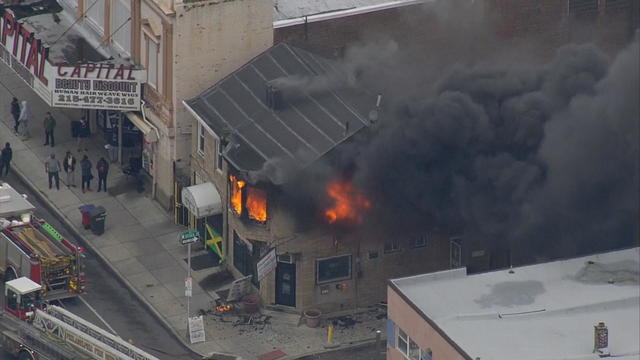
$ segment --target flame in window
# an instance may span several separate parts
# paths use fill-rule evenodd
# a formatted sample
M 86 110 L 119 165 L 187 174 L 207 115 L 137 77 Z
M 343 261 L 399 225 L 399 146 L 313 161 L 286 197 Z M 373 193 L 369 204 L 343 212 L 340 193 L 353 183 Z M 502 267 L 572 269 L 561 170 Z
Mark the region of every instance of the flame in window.
M 230 200 L 233 211 L 238 215 L 242 215 L 242 189 L 246 184 L 244 181 L 236 179 L 236 177 L 231 174 L 229 178 L 231 185 L 231 195 Z
M 267 200 L 266 191 L 256 188 L 251 187 L 247 187 L 247 193 L 246 206 L 249 218 L 261 222 L 265 222 L 267 219 Z
M 371 208 L 371 203 L 360 190 L 356 188 L 349 182 L 336 180 L 329 183 L 326 189 L 328 196 L 334 200 L 334 206 L 324 212 L 329 223 L 334 223 L 338 221 L 351 221 L 357 223 L 362 223 L 364 212 Z

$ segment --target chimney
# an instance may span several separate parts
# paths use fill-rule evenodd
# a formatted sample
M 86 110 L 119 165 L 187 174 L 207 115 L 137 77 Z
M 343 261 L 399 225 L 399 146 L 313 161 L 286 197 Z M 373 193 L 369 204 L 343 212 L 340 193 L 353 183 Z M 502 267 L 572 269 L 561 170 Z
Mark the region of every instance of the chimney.
M 600 322 L 596 325 L 594 325 L 594 348 L 593 352 L 597 354 L 600 357 L 609 357 L 610 353 L 608 349 L 608 329 L 604 322 Z
M 266 104 L 270 109 L 275 110 L 280 110 L 283 108 L 284 102 L 282 90 L 272 84 L 266 83 Z

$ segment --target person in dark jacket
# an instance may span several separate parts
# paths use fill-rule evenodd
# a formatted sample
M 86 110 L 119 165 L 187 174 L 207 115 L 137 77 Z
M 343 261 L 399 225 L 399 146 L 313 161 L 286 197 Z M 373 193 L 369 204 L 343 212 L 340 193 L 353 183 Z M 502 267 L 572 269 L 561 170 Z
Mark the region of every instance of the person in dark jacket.
M 18 133 L 19 125 L 19 121 L 18 121 L 20 114 L 21 110 L 20 106 L 19 101 L 16 97 L 13 97 L 11 104 L 11 113 L 14 119 L 14 133 L 16 134 Z
M 80 166 L 81 164 L 82 178 L 82 192 L 85 193 L 85 187 L 87 191 L 92 191 L 90 187 L 90 182 L 93 177 L 92 173 L 91 172 L 92 164 L 87 155 L 84 155 L 81 161 Z
M 78 133 L 77 140 L 78 152 L 81 152 L 84 145 L 84 151 L 88 151 L 86 143 L 86 138 L 90 136 L 89 122 L 88 121 L 85 116 L 82 116 L 80 122 L 78 126 Z
M 0 154 L 0 176 L 2 176 L 2 171 L 5 170 L 5 172 L 4 176 L 7 176 L 10 168 L 10 163 L 12 159 L 12 150 L 8 141 L 5 146 L 2 150 Z
M 51 148 L 55 146 L 54 132 L 56 125 L 56 121 L 53 117 L 50 112 L 47 112 L 43 123 L 44 128 L 45 132 L 45 141 L 44 146 L 51 144 Z
M 66 174 L 66 183 L 68 188 L 71 186 L 76 188 L 75 178 L 75 174 L 76 158 L 72 155 L 71 151 L 67 151 L 63 163 L 63 168 Z
M 107 185 L 106 185 L 108 170 L 109 170 L 109 166 L 108 162 L 103 158 L 105 157 L 101 157 L 96 166 L 98 175 L 98 192 L 100 192 L 102 188 L 106 193 L 106 189 Z

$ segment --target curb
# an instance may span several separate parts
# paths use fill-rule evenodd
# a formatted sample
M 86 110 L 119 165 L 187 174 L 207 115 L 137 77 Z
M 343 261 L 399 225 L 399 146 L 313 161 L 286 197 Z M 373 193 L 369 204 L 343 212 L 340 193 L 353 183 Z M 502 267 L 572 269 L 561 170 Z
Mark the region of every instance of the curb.
M 320 351 L 312 352 L 307 353 L 283 358 L 283 360 L 298 360 L 306 357 L 313 356 L 321 355 L 338 352 L 346 350 L 350 350 L 355 349 L 366 347 L 371 345 L 375 345 L 376 341 L 375 337 L 351 342 L 350 342 L 335 348 L 328 349 Z
M 73 223 L 55 206 L 47 198 L 22 172 L 19 168 L 13 165 L 12 169 L 21 180 L 48 209 L 50 211 L 55 214 L 58 218 L 76 238 L 82 239 L 85 244 L 96 256 L 99 261 L 108 267 L 111 272 L 117 275 L 117 277 L 139 300 L 182 345 L 191 352 L 203 358 L 208 355 L 193 350 L 185 340 L 168 322 L 138 290 L 125 278 L 119 272 L 102 254 L 97 248 L 78 231 Z

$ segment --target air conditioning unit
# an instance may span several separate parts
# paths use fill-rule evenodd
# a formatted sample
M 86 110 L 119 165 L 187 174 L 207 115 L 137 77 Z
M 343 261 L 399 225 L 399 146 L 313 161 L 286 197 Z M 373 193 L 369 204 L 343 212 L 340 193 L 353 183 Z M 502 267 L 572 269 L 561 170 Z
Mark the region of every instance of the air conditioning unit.
M 285 253 L 287 254 L 278 255 L 277 257 L 277 261 L 280 262 L 284 263 L 293 264 L 294 263 L 294 259 L 293 254 Z

